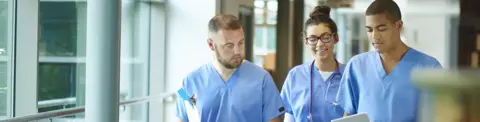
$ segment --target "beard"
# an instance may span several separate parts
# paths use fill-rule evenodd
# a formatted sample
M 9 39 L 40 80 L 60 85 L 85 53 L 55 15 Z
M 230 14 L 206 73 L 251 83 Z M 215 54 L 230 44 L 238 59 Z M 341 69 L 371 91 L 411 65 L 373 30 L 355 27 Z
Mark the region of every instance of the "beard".
M 229 62 L 231 61 L 221 56 L 218 50 L 215 50 L 216 56 L 217 61 L 226 68 L 229 69 L 234 69 L 239 67 L 242 63 L 244 58 L 242 57 L 239 62 Z M 216 46 L 214 47 L 218 49 Z

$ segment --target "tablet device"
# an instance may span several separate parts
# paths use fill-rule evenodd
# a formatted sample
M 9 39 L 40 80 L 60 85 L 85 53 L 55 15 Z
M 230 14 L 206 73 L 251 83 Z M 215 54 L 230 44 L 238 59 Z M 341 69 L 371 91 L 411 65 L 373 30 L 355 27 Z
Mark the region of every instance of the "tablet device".
M 200 122 L 200 116 L 198 110 L 195 105 L 193 105 L 191 98 L 190 98 L 184 90 L 185 89 L 179 89 L 177 92 L 177 93 L 184 102 L 183 102 L 185 106 L 185 108 L 187 115 L 189 121 L 192 122 Z M 190 106 L 186 105 L 189 104 Z
M 336 119 L 331 121 L 332 122 L 370 122 L 370 121 L 366 113 L 360 113 L 358 114 L 352 115 L 341 118 Z

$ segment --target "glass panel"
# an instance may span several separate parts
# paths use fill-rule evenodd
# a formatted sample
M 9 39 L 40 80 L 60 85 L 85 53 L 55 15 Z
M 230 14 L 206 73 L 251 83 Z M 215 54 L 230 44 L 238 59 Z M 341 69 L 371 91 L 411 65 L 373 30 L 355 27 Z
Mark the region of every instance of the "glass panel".
M 264 23 L 265 19 L 264 14 L 264 10 L 260 8 L 256 8 L 254 9 L 255 17 L 255 24 L 260 24 Z
M 38 72 L 39 77 L 38 84 L 39 112 L 54 110 L 73 107 L 83 106 L 85 102 L 85 90 L 89 90 L 85 86 L 85 81 L 88 80 L 85 76 L 86 70 L 85 63 L 86 43 L 86 31 L 87 3 L 84 1 L 40 1 L 39 11 L 40 13 L 40 28 L 39 52 L 40 54 Z M 150 12 L 150 2 L 142 2 L 127 0 L 122 1 L 121 45 L 120 96 L 122 100 L 129 99 L 148 95 L 149 60 Z M 143 107 L 137 107 L 134 109 L 128 110 L 120 114 L 121 119 L 129 120 L 133 118 L 147 118 L 147 106 L 143 104 Z M 50 104 L 45 105 L 52 100 L 68 101 L 65 103 Z M 82 118 L 83 114 L 79 114 L 74 117 Z
M 13 51 L 12 47 L 13 47 L 13 28 L 12 24 L 13 20 L 13 0 L 2 0 L 0 3 L 0 120 L 3 118 L 7 118 L 10 114 L 11 98 L 11 89 L 12 79 L 11 81 L 13 75 L 12 70 L 13 62 L 11 62 Z
M 276 24 L 277 22 L 277 12 L 268 12 L 267 15 L 267 24 Z
M 268 40 L 268 51 L 271 52 L 276 50 L 276 27 L 274 26 L 270 26 L 270 28 L 269 26 L 267 30 L 268 32 L 268 36 L 267 34 L 268 38 L 267 36 Z
M 67 104 L 51 105 L 46 104 L 41 101 L 52 100 L 66 100 L 69 98 L 75 98 L 77 90 L 76 91 L 77 81 L 79 80 L 83 80 L 83 78 L 76 78 L 79 77 L 85 76 L 85 72 L 78 72 L 84 70 L 85 64 L 67 63 L 61 63 L 51 62 L 53 63 L 45 62 L 41 62 L 39 65 L 39 82 L 40 80 L 38 91 L 39 97 L 38 95 L 39 105 L 39 112 L 41 112 L 66 108 L 73 107 L 76 105 L 76 102 L 71 102 Z
M 267 5 L 268 11 L 275 12 L 278 10 L 278 5 L 277 1 L 268 1 Z
M 7 56 L 6 55 L 5 51 L 8 45 L 8 32 L 10 28 L 8 23 L 10 18 L 9 17 L 9 11 L 10 7 L 9 5 L 9 1 L 0 1 L 0 24 L 2 28 L 0 28 L 0 55 L 5 56 Z
M 39 25 L 40 29 L 39 52 L 39 56 L 57 56 L 66 57 L 85 56 L 85 31 L 86 17 L 86 2 L 46 2 L 40 1 L 40 21 Z
M 264 8 L 264 4 L 266 3 L 262 0 L 256 0 L 254 3 L 255 8 Z
M 39 49 L 38 82 L 38 88 L 39 112 L 42 112 L 84 105 L 85 63 L 86 21 L 86 2 L 64 1 L 60 2 L 44 1 L 40 1 L 39 8 L 39 26 L 40 30 Z M 49 100 L 65 100 L 71 98 L 76 99 L 66 104 L 52 104 L 54 105 L 45 104 Z
M 267 15 L 267 23 L 270 24 L 276 24 L 277 22 L 277 15 L 278 5 L 277 1 L 268 1 L 267 6 L 268 10 Z
M 8 81 L 7 80 L 7 72 L 9 72 L 9 71 L 7 67 L 7 61 L 3 61 L 3 59 L 0 63 L 0 116 L 7 116 L 7 101 L 9 98 L 8 94 L 9 92 L 7 82 L 10 82 Z M 0 119 L 1 121 L 1 117 Z
M 254 42 L 256 43 L 254 43 L 256 48 L 262 48 L 263 46 L 264 35 L 264 31 L 263 27 L 260 26 L 256 26 L 255 29 Z
M 150 31 L 150 8 L 151 6 L 149 2 L 137 2 L 129 0 L 125 0 L 122 3 L 122 21 L 121 36 L 122 40 L 121 45 L 121 50 L 120 91 L 121 99 L 126 100 L 146 96 L 148 95 L 149 71 L 149 47 L 150 39 L 149 41 Z M 136 119 L 143 120 L 147 118 L 148 110 L 146 104 L 142 104 L 132 108 L 128 108 L 120 112 L 120 120 L 132 120 Z

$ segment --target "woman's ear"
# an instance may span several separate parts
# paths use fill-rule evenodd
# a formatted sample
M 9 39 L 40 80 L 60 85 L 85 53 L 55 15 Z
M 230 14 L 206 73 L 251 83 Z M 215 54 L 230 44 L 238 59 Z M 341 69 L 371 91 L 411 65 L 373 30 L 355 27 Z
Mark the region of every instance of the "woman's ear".
M 306 40 L 306 35 L 304 31 L 301 32 L 302 37 L 301 37 L 304 44 L 307 45 L 308 45 L 307 38 Z
M 334 44 L 337 44 L 339 42 L 339 38 L 338 34 L 335 33 L 334 36 Z

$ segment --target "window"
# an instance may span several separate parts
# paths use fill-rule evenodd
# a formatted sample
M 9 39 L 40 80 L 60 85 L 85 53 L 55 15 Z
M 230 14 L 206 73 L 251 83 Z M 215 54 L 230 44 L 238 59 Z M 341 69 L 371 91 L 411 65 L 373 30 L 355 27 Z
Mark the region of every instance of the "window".
M 267 1 L 267 5 L 265 9 L 264 7 L 264 11 L 266 8 L 267 14 L 266 12 L 267 17 L 266 18 L 267 22 L 265 23 L 270 24 L 276 24 L 277 22 L 277 13 L 278 5 L 277 1 Z
M 14 52 L 13 45 L 13 17 L 13 5 L 14 5 L 12 0 L 0 0 L 0 120 L 9 117 L 11 113 L 11 98 L 12 100 L 11 94 L 12 88 L 11 84 L 12 84 L 13 63 L 12 61 Z
M 85 100 L 85 90 L 89 90 L 85 86 L 85 81 L 89 79 L 85 77 L 86 71 L 86 63 L 85 59 L 87 47 L 86 48 L 87 5 L 87 1 L 71 0 L 58 0 L 54 1 L 48 0 L 41 0 L 39 6 L 39 19 L 40 35 L 38 43 L 39 48 L 38 81 L 38 99 L 39 103 L 38 108 L 39 112 L 43 112 L 72 107 L 84 106 Z M 129 99 L 148 95 L 149 72 L 150 40 L 150 2 L 144 2 L 128 0 L 122 0 L 121 28 L 120 93 L 120 99 Z M 147 105 L 146 104 L 138 106 L 122 108 L 120 112 L 120 120 L 146 119 Z M 51 103 L 52 100 L 68 101 L 67 104 L 63 103 Z M 76 117 L 81 117 L 84 115 L 76 115 Z
M 76 98 L 71 104 L 55 105 L 47 105 L 39 104 L 39 112 L 43 112 L 52 110 L 61 109 L 67 107 L 83 106 L 84 100 L 85 69 L 86 19 L 86 7 L 87 3 L 84 1 L 74 2 L 76 1 L 40 1 L 39 6 L 39 40 L 38 45 L 39 53 L 38 76 L 38 101 L 57 100 L 61 99 Z
M 264 31 L 265 29 L 261 27 L 257 27 L 259 26 L 255 27 L 255 32 L 254 30 L 255 34 L 255 38 L 254 36 L 255 44 L 255 48 L 263 48 L 263 41 L 261 40 L 264 40 L 264 33 L 265 33 Z
M 256 62 L 259 61 L 263 61 L 261 58 L 266 55 L 270 53 L 275 52 L 276 48 L 276 30 L 277 16 L 278 2 L 275 0 L 255 0 L 254 4 L 255 6 L 255 26 L 254 45 L 255 43 L 254 50 L 254 54 L 256 59 L 254 60 L 256 64 L 262 64 L 262 62 Z

